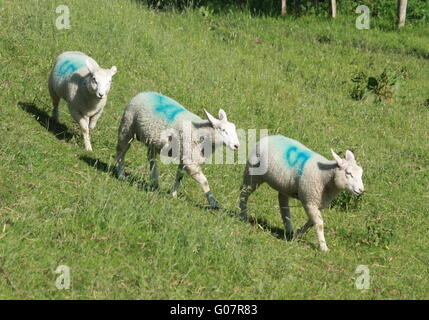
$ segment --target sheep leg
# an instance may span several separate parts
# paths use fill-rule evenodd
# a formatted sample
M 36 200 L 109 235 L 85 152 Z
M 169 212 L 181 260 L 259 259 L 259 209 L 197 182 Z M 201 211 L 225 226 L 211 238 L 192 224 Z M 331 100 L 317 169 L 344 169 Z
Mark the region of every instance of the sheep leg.
M 189 165 L 184 166 L 184 167 L 186 171 L 194 180 L 198 182 L 206 195 L 209 204 L 212 210 L 213 209 L 219 209 L 219 206 L 217 201 L 212 194 L 209 187 L 207 179 L 203 173 L 202 172 L 200 166 L 193 164 Z
M 249 196 L 256 190 L 259 185 L 257 184 L 250 184 L 250 185 L 243 183 L 243 184 L 240 188 L 241 191 L 240 196 L 240 218 L 243 220 L 247 221 L 248 219 L 247 204 Z
M 104 108 L 103 108 L 90 118 L 89 123 L 89 127 L 91 130 L 95 128 L 98 120 L 100 117 L 102 113 Z
M 79 112 L 73 111 L 72 110 L 71 114 L 74 119 L 78 122 L 81 128 L 83 135 L 84 142 L 86 151 L 92 151 L 92 148 L 90 140 L 89 131 L 89 117 L 80 115 Z
M 125 178 L 125 155 L 129 148 L 130 148 L 132 140 L 132 136 L 128 133 L 129 134 L 120 132 L 119 136 L 118 141 L 116 149 L 117 174 L 118 179 L 120 180 L 124 180 Z
M 182 179 L 184 175 L 184 166 L 183 164 L 179 164 L 178 169 L 176 174 L 176 178 L 174 186 L 173 185 L 172 196 L 175 198 L 177 198 L 177 191 L 180 185 Z
M 243 178 L 243 182 L 240 188 L 241 192 L 240 193 L 240 218 L 243 220 L 247 221 L 248 219 L 247 204 L 249 196 L 260 186 L 261 182 L 260 176 L 252 175 L 251 175 L 249 171 L 250 167 L 249 168 L 249 163 L 247 163 L 244 173 Z
M 151 176 L 151 189 L 154 190 L 158 189 L 159 188 L 158 177 L 158 171 L 156 161 L 156 151 L 153 147 L 149 147 L 148 149 L 148 153 L 147 153 L 149 161 Z
M 59 107 L 60 97 L 55 93 L 51 87 L 52 86 L 49 86 L 49 90 L 52 101 L 53 107 L 52 117 L 54 121 L 58 122 L 59 120 Z
M 302 227 L 297 229 L 296 236 L 294 237 L 299 238 L 308 231 L 308 229 L 312 227 L 314 225 L 312 220 L 310 219 L 308 219 L 308 221 Z
M 281 216 L 284 224 L 285 226 L 285 232 L 286 238 L 287 240 L 291 240 L 293 236 L 293 229 L 291 221 L 291 215 L 289 207 L 289 200 L 287 196 L 279 192 L 278 194 L 278 198 Z
M 308 216 L 312 221 L 316 228 L 317 237 L 319 242 L 320 249 L 323 251 L 328 251 L 328 247 L 327 247 L 324 235 L 324 225 L 322 217 L 320 211 L 317 207 L 306 207 L 305 209 Z

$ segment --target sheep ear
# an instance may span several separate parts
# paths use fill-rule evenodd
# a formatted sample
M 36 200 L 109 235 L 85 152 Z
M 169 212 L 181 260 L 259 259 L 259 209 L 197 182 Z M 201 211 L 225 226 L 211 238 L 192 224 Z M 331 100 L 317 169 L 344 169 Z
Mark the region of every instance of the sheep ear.
M 220 121 L 213 116 L 205 109 L 204 110 L 204 111 L 208 120 L 212 125 L 215 129 L 216 128 L 220 126 Z
M 222 109 L 220 109 L 218 115 L 219 113 L 219 120 L 222 121 L 226 122 L 227 120 L 227 116 L 224 110 Z
M 110 70 L 113 77 L 114 73 L 115 75 L 117 71 L 117 67 L 116 66 L 112 66 Z
M 91 74 L 94 74 L 95 70 L 94 66 L 93 65 L 89 59 L 86 59 L 86 65 L 88 69 Z
M 331 149 L 332 156 L 333 156 L 337 163 L 340 168 L 344 168 L 345 164 L 343 159 L 340 158 L 340 156 L 337 156 L 339 155 L 335 153 L 333 149 Z
M 349 162 L 356 162 L 354 155 L 350 150 L 346 150 L 345 157 L 345 159 Z

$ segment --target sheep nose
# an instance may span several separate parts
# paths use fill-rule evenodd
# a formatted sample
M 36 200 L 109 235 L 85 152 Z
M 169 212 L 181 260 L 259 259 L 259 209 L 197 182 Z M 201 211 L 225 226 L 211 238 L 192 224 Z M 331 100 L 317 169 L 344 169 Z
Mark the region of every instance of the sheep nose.
M 239 148 L 239 144 L 235 144 L 234 146 L 235 150 L 238 150 Z
M 361 194 L 362 194 L 366 191 L 362 188 L 359 188 L 358 190 L 360 195 Z

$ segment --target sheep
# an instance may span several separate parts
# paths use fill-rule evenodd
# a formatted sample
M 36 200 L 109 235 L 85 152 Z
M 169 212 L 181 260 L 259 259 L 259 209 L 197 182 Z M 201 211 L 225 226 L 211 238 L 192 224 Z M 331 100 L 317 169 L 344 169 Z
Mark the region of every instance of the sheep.
M 58 56 L 49 77 L 48 84 L 49 92 L 52 99 L 53 107 L 52 118 L 58 122 L 59 118 L 58 108 L 61 97 L 67 101 L 68 107 L 73 118 L 80 126 L 82 131 L 86 151 L 93 151 L 90 140 L 89 131 L 95 128 L 96 124 L 102 113 L 107 101 L 107 96 L 110 89 L 112 77 L 117 71 L 116 65 L 106 69 L 101 68 L 95 60 L 81 52 L 74 51 L 72 52 L 64 52 Z
M 330 203 L 338 194 L 341 190 L 346 189 L 357 195 L 361 195 L 364 191 L 362 179 L 363 170 L 356 162 L 353 153 L 347 149 L 345 159 L 341 159 L 331 148 L 331 153 L 335 160 L 330 160 L 312 151 L 297 141 L 280 135 L 263 137 L 255 146 L 249 155 L 243 177 L 243 183 L 240 189 L 240 214 L 242 219 L 248 220 L 247 202 L 250 195 L 262 184 L 266 182 L 278 192 L 278 198 L 281 216 L 285 226 L 285 233 L 288 240 L 293 239 L 293 231 L 288 201 L 290 197 L 300 200 L 306 212 L 308 219 L 304 226 L 297 230 L 295 238 L 299 238 L 311 227 L 315 225 L 321 251 L 328 251 L 324 235 L 323 222 L 320 210 L 328 207 Z
M 201 185 L 211 209 L 219 209 L 218 202 L 212 194 L 206 178 L 201 169 L 200 165 L 207 162 L 213 152 L 224 144 L 232 150 L 236 150 L 240 147 L 235 125 L 227 120 L 227 116 L 224 110 L 219 109 L 219 119 L 217 119 L 204 109 L 207 121 L 189 111 L 173 99 L 154 92 L 142 92 L 131 99 L 125 109 L 119 128 L 116 156 L 117 165 L 117 175 L 120 180 L 125 178 L 124 170 L 125 166 L 124 158 L 134 137 L 145 144 L 148 148 L 148 156 L 151 179 L 151 188 L 158 189 L 158 172 L 156 164 L 156 156 L 160 154 L 177 160 L 178 168 L 171 196 L 175 198 L 185 171 L 196 181 Z

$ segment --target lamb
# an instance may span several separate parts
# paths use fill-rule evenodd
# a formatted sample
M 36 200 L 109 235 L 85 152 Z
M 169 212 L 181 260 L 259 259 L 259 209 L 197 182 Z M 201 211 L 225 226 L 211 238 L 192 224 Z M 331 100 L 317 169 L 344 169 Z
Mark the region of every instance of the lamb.
M 315 225 L 321 251 L 328 251 L 324 235 L 324 226 L 320 210 L 329 206 L 330 202 L 336 197 L 341 190 L 346 189 L 357 195 L 361 195 L 364 191 L 362 179 L 363 170 L 356 162 L 353 153 L 347 150 L 343 160 L 331 149 L 332 154 L 335 160 L 331 161 L 309 149 L 297 141 L 280 135 L 265 137 L 259 141 L 250 153 L 244 173 L 240 196 L 240 203 L 241 217 L 247 220 L 247 202 L 250 195 L 262 184 L 266 182 L 274 189 L 278 191 L 278 198 L 281 216 L 285 226 L 286 236 L 289 240 L 293 238 L 293 231 L 288 201 L 290 197 L 300 200 L 306 212 L 308 219 L 304 226 L 298 229 L 295 236 L 299 238 L 311 227 Z M 255 173 L 257 168 L 259 172 Z
M 151 188 L 158 189 L 158 172 L 156 164 L 156 156 L 160 154 L 177 160 L 178 168 L 172 192 L 172 197 L 177 197 L 177 192 L 185 171 L 198 182 L 206 195 L 208 203 L 212 209 L 219 209 L 219 204 L 211 192 L 206 178 L 201 169 L 200 165 L 207 162 L 213 152 L 224 144 L 232 150 L 236 150 L 240 147 L 235 125 L 227 120 L 227 116 L 224 110 L 219 109 L 219 120 L 205 110 L 207 121 L 194 114 L 172 99 L 155 92 L 142 92 L 131 99 L 125 109 L 119 128 L 116 157 L 117 165 L 117 175 L 120 180 L 125 178 L 124 170 L 125 166 L 124 159 L 134 137 L 145 144 L 148 148 L 148 156 L 151 179 Z
M 74 51 L 61 53 L 57 58 L 49 77 L 48 86 L 53 105 L 53 119 L 58 122 L 59 118 L 58 108 L 61 97 L 67 101 L 69 110 L 74 120 L 80 125 L 83 135 L 85 147 L 86 151 L 92 151 L 91 141 L 90 143 L 89 129 L 93 130 L 102 113 L 107 101 L 107 96 L 110 89 L 112 77 L 117 71 L 116 66 L 112 66 L 111 69 L 102 69 L 95 60 L 81 52 Z

